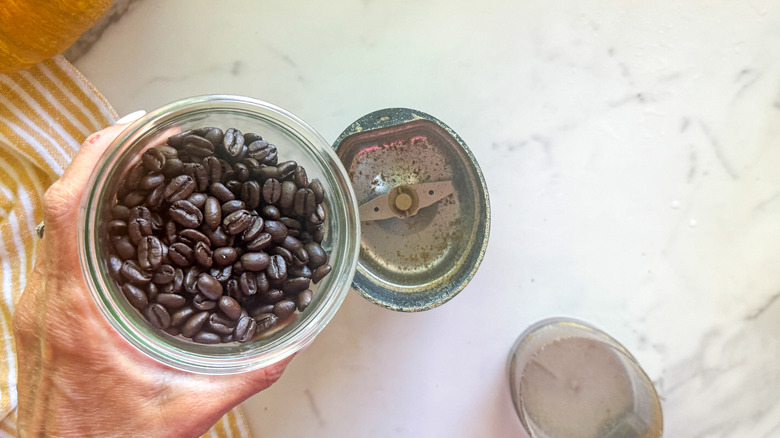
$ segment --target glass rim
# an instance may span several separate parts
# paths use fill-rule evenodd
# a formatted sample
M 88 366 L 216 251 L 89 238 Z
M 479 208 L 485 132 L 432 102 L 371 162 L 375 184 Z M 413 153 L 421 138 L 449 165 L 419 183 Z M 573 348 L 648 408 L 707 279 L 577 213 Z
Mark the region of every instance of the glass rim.
M 289 112 L 270 103 L 248 97 L 231 95 L 204 95 L 179 100 L 152 111 L 129 125 L 110 145 L 91 174 L 80 205 L 78 235 L 80 264 L 90 293 L 100 311 L 114 329 L 128 342 L 143 353 L 164 364 L 185 371 L 208 374 L 233 374 L 261 368 L 284 359 L 305 347 L 316 337 L 333 317 L 348 293 L 356 270 L 359 251 L 360 224 L 357 214 L 357 202 L 346 171 L 330 145 L 309 125 Z M 335 223 L 336 228 L 330 231 L 339 233 L 338 247 L 331 250 L 339 253 L 340 263 L 333 265 L 333 271 L 319 285 L 324 294 L 317 298 L 317 306 L 313 304 L 292 323 L 265 339 L 237 345 L 203 345 L 170 337 L 169 343 L 160 340 L 166 337 L 143 320 L 139 325 L 140 316 L 136 310 L 134 314 L 121 310 L 128 305 L 116 301 L 123 297 L 99 264 L 97 257 L 99 250 L 98 222 L 102 197 L 116 170 L 116 165 L 129 156 L 135 145 L 147 135 L 162 132 L 169 124 L 193 114 L 217 112 L 246 115 L 272 124 L 301 144 L 303 151 L 339 190 L 330 190 L 328 208 L 332 216 L 346 219 Z

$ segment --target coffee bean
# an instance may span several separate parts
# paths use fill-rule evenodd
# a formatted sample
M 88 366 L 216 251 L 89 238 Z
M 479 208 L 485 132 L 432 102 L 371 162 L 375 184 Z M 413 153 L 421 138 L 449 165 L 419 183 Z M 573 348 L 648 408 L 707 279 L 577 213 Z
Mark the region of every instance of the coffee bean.
M 126 221 L 122 220 L 111 220 L 107 225 L 107 230 L 109 235 L 114 236 L 119 236 L 127 234 L 128 227 Z
M 169 310 L 175 310 L 180 308 L 186 305 L 186 299 L 182 296 L 177 294 L 167 293 L 158 293 L 154 300 L 158 303 L 164 306 Z
M 270 258 L 269 266 L 266 269 L 266 275 L 269 280 L 280 280 L 286 277 L 287 267 L 286 260 L 285 262 L 284 258 L 278 255 L 275 255 Z
M 314 230 L 314 232 L 312 236 L 312 240 L 316 242 L 321 244 L 324 239 L 325 233 L 325 227 L 321 226 L 317 226 Z
M 143 191 L 138 190 L 136 191 L 132 191 L 127 194 L 123 199 L 123 203 L 128 207 L 133 207 L 141 205 L 144 201 L 146 199 L 147 193 Z
M 193 133 L 193 130 L 187 130 L 169 137 L 168 138 L 166 143 L 172 147 L 177 148 L 181 146 L 185 137 Z
M 181 335 L 187 337 L 191 337 L 201 329 L 207 322 L 210 315 L 208 311 L 203 311 L 196 313 L 187 320 L 183 325 L 181 329 Z
M 311 302 L 313 294 L 312 289 L 306 289 L 298 294 L 295 300 L 297 309 L 300 312 L 304 311 L 308 306 Z
M 308 177 L 304 167 L 298 166 L 294 169 L 293 176 L 293 180 L 298 187 L 301 188 L 308 187 L 309 185 Z
M 223 227 L 219 226 L 214 231 L 209 228 L 204 230 L 205 233 L 210 240 L 213 247 L 219 247 L 232 246 L 235 237 L 226 233 Z
M 295 294 L 301 292 L 309 287 L 311 280 L 307 278 L 303 277 L 296 277 L 294 278 L 288 278 L 284 283 L 283 290 L 287 295 Z
M 247 150 L 248 155 L 256 160 L 261 161 L 265 159 L 272 151 L 267 142 L 259 138 L 258 140 L 248 143 Z
M 198 293 L 193 297 L 192 302 L 193 306 L 198 310 L 204 311 L 207 310 L 212 310 L 216 308 L 217 302 L 210 299 L 201 293 Z
M 147 298 L 150 302 L 154 300 L 158 294 L 159 292 L 158 286 L 154 283 L 150 282 L 144 287 L 146 292 Z
M 253 210 L 258 208 L 260 204 L 261 195 L 261 191 L 259 183 L 255 181 L 246 181 L 242 183 L 240 198 L 246 203 L 247 207 Z
M 202 164 L 198 163 L 185 163 L 184 168 L 184 174 L 192 177 L 196 183 L 196 190 L 200 191 L 204 191 L 208 188 L 210 183 L 209 178 L 208 172 Z
M 240 194 L 241 186 L 241 182 L 235 179 L 229 179 L 225 181 L 224 180 L 224 185 L 229 189 L 234 196 L 238 197 Z
M 274 204 L 278 202 L 281 196 L 281 183 L 277 179 L 273 178 L 268 178 L 264 183 L 262 189 L 262 195 L 265 202 L 269 204 Z
M 223 225 L 228 233 L 234 235 L 241 233 L 249 227 L 253 219 L 252 215 L 246 210 L 238 210 L 224 217 L 223 221 Z
M 254 317 L 256 324 L 256 333 L 262 333 L 267 331 L 274 327 L 278 321 L 278 317 L 274 314 L 269 312 L 264 312 L 266 313 L 261 313 Z
M 272 221 L 265 221 L 264 227 L 264 231 L 270 235 L 272 242 L 277 243 L 281 243 L 288 234 L 288 229 L 283 223 L 279 221 Z
M 264 226 L 264 220 L 259 216 L 253 216 L 252 222 L 248 228 L 242 233 L 242 240 L 245 242 L 249 242 L 253 240 L 259 236 L 263 232 Z
M 184 268 L 192 265 L 194 258 L 192 248 L 181 242 L 178 242 L 170 245 L 168 253 L 170 259 L 176 266 Z
M 201 209 L 205 206 L 205 202 L 208 197 L 205 193 L 199 192 L 193 192 L 193 194 L 186 199 L 198 208 Z
M 146 236 L 140 241 L 137 252 L 138 252 L 138 263 L 141 268 L 148 271 L 157 270 L 160 266 L 162 262 L 163 245 L 157 237 L 153 236 Z
M 137 286 L 142 286 L 148 284 L 151 280 L 151 274 L 145 272 L 134 260 L 125 260 L 120 270 L 122 277 L 130 283 Z
M 167 309 L 163 305 L 156 303 L 151 304 L 144 309 L 144 314 L 149 322 L 154 326 L 159 329 L 165 329 L 169 327 L 171 322 L 171 317 Z
M 271 248 L 270 253 L 273 255 L 277 255 L 282 257 L 288 265 L 293 263 L 294 258 L 292 252 L 285 248 L 281 246 Z
M 238 284 L 241 291 L 244 295 L 251 296 L 257 294 L 257 287 L 255 274 L 252 272 L 243 272 L 240 276 L 238 280 Z
M 269 220 L 280 220 L 281 214 L 277 207 L 271 205 L 267 205 L 262 209 L 261 213 L 264 219 Z
M 216 230 L 219 225 L 221 221 L 222 217 L 221 207 L 219 201 L 214 196 L 209 196 L 206 200 L 204 206 L 204 218 L 205 222 L 212 230 Z
M 304 247 L 309 256 L 309 260 L 308 265 L 313 269 L 325 264 L 329 260 L 326 253 L 319 243 L 313 241 L 307 243 Z
M 243 149 L 245 140 L 241 132 L 233 128 L 229 128 L 224 134 L 221 145 L 223 150 L 230 156 L 234 158 L 238 157 L 241 153 Z
M 316 204 L 314 194 L 312 190 L 308 188 L 302 188 L 297 191 L 295 195 L 294 204 L 294 210 L 297 215 L 302 216 L 307 216 L 313 214 L 316 207 Z
M 242 183 L 248 180 L 249 176 L 249 170 L 245 164 L 238 162 L 240 163 L 235 163 L 233 167 L 235 178 Z
M 222 164 L 217 157 L 212 155 L 204 158 L 201 164 L 206 169 L 209 181 L 212 183 L 221 181 L 222 175 Z
M 325 192 L 323 187 L 319 180 L 316 179 L 311 181 L 308 187 L 311 189 L 315 196 L 315 202 L 320 205 L 324 200 L 325 196 Z
M 197 312 L 194 308 L 188 306 L 177 310 L 171 314 L 171 326 L 175 326 L 177 327 L 183 324 L 192 316 Z
M 140 218 L 131 219 L 128 224 L 128 236 L 133 244 L 138 245 L 144 237 L 149 236 L 153 233 L 151 219 L 147 219 L 138 217 Z
M 122 291 L 125 296 L 132 306 L 140 310 L 144 309 L 148 305 L 148 300 L 146 295 L 144 291 L 140 288 L 130 283 L 127 283 L 122 286 Z
M 237 278 L 233 277 L 226 282 L 224 287 L 227 295 L 235 299 L 239 299 L 243 296 L 243 292 L 241 291 Z
M 209 187 L 209 193 L 217 199 L 221 203 L 223 203 L 235 199 L 235 195 L 221 182 L 213 182 Z
M 181 175 L 184 167 L 184 164 L 182 160 L 178 158 L 168 158 L 163 169 L 162 168 L 162 172 L 167 178 L 172 178 L 178 175 Z
M 162 206 L 164 199 L 164 193 L 166 188 L 165 184 L 160 184 L 151 191 L 148 194 L 145 199 L 145 202 L 148 207 L 153 210 L 159 210 Z
M 203 214 L 197 207 L 190 202 L 185 200 L 180 200 L 173 203 L 173 205 L 169 208 L 168 213 L 169 217 L 177 223 L 185 227 L 194 228 L 198 227 L 203 222 Z
M 201 241 L 196 243 L 195 247 L 193 249 L 193 253 L 195 261 L 201 266 L 205 268 L 211 268 L 213 262 L 212 255 L 212 251 L 206 243 Z
M 213 277 L 207 273 L 203 273 L 198 277 L 197 284 L 198 291 L 211 300 L 217 300 L 222 296 L 223 292 L 223 288 L 221 284 Z
M 218 313 L 214 313 L 210 315 L 208 322 L 208 328 L 212 331 L 219 334 L 223 335 L 227 335 L 233 333 L 235 322 L 232 324 L 228 324 L 229 319 L 224 317 Z
M 173 285 L 172 292 L 175 293 L 184 292 L 184 281 L 185 275 L 184 271 L 180 268 L 174 268 L 174 279 L 172 283 Z
M 211 247 L 211 242 L 208 236 L 201 232 L 195 229 L 183 229 L 179 234 L 178 241 L 188 246 L 193 247 L 199 242 L 203 242 L 207 246 Z
M 256 272 L 255 279 L 258 293 L 265 293 L 269 290 L 270 286 L 265 272 Z
M 130 210 L 128 207 L 121 204 L 116 204 L 110 210 L 112 218 L 114 219 L 126 221 L 129 218 Z
M 288 275 L 295 277 L 304 277 L 310 279 L 313 273 L 311 269 L 306 265 L 301 266 L 293 266 L 288 269 Z
M 264 250 L 272 245 L 272 236 L 266 232 L 261 233 L 255 238 L 247 243 L 246 248 L 251 251 L 257 251 Z
M 203 137 L 192 134 L 184 138 L 182 142 L 184 150 L 187 151 L 190 155 L 198 157 L 203 157 L 211 155 L 214 153 L 214 146 L 212 142 Z
M 217 344 L 222 342 L 221 337 L 217 334 L 207 331 L 203 330 L 198 332 L 191 337 L 194 342 L 205 344 Z
M 191 195 L 196 188 L 196 183 L 193 177 L 189 175 L 179 175 L 171 180 L 166 187 L 164 195 L 166 200 L 170 203 L 174 203 L 185 199 Z
M 228 265 L 221 268 L 215 267 L 211 269 L 209 273 L 216 279 L 220 282 L 223 283 L 229 280 L 232 276 L 232 265 Z
M 329 274 L 332 268 L 330 264 L 326 264 L 318 267 L 314 271 L 311 278 L 312 282 L 316 284 L 324 278 L 328 274 Z
M 326 213 L 324 209 L 321 204 L 317 204 L 315 208 L 313 213 L 307 217 L 307 223 L 313 225 L 311 226 L 316 226 L 321 224 L 325 221 L 326 217 Z
M 244 269 L 248 271 L 258 272 L 259 271 L 263 271 L 269 266 L 270 262 L 270 258 L 267 253 L 263 252 L 249 252 L 241 255 L 241 261 Z
M 281 175 L 277 167 L 271 165 L 267 165 L 269 166 L 264 166 L 260 168 L 257 172 L 259 179 L 266 180 L 270 178 L 279 179 Z
M 279 209 L 288 209 L 293 206 L 297 190 L 295 183 L 291 181 L 283 181 L 281 184 L 281 194 L 278 203 Z
M 273 304 L 280 301 L 285 297 L 285 293 L 279 289 L 269 289 L 265 292 L 259 294 L 260 298 L 266 303 Z
M 110 255 L 107 264 L 108 271 L 111 278 L 117 281 L 121 280 L 121 273 L 120 273 L 123 262 L 123 260 L 116 255 Z
M 281 179 L 289 179 L 293 174 L 295 170 L 298 166 L 295 161 L 287 161 L 276 165 L 280 173 Z
M 144 174 L 148 171 L 144 166 L 142 162 L 134 165 L 128 172 L 124 182 L 127 188 L 132 189 L 138 188 L 139 183 Z
M 165 177 L 162 173 L 156 172 L 151 172 L 143 177 L 140 181 L 138 186 L 142 190 L 149 191 L 164 183 Z
M 232 265 L 238 258 L 238 254 L 237 254 L 235 249 L 231 247 L 221 247 L 214 250 L 212 256 L 215 265 L 221 268 Z
M 141 160 L 145 168 L 153 172 L 160 172 L 165 165 L 166 157 L 160 149 L 156 148 L 151 148 L 142 153 Z
M 241 200 L 235 199 L 236 200 L 227 201 L 221 205 L 221 212 L 223 216 L 227 216 L 234 212 L 239 210 L 246 209 L 245 203 Z
M 238 322 L 234 330 L 234 334 L 237 341 L 242 343 L 250 341 L 254 336 L 256 328 L 256 323 L 255 319 L 249 316 L 243 316 Z
M 236 320 L 241 316 L 242 307 L 236 300 L 228 296 L 222 296 L 218 302 L 218 306 L 221 311 L 231 319 Z
M 292 315 L 295 311 L 297 306 L 295 302 L 291 299 L 287 299 L 280 301 L 275 304 L 273 312 L 280 320 L 284 320 Z

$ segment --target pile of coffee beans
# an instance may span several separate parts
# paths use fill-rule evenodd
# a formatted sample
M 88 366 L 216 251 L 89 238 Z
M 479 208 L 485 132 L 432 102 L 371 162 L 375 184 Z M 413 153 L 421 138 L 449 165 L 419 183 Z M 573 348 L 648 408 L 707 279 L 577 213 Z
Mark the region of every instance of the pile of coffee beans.
M 309 181 L 306 170 L 293 161 L 279 162 L 277 148 L 254 133 L 242 134 L 239 130 L 208 127 L 181 132 L 168 138 L 166 143 L 147 149 L 116 185 L 109 217 L 105 225 L 109 238 L 108 271 L 131 305 L 138 309 L 150 324 L 175 336 L 182 336 L 200 343 L 247 342 L 289 320 L 296 311 L 303 311 L 312 300 L 311 282 L 317 283 L 331 271 L 327 256 L 322 246 L 326 213 L 322 204 L 325 198 L 324 188 L 318 180 Z

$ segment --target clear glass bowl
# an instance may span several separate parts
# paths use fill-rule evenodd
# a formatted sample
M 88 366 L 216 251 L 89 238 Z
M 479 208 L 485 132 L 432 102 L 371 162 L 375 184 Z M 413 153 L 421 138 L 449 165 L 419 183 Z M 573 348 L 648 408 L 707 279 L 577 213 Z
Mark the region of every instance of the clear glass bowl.
M 78 238 L 82 269 L 92 296 L 103 314 L 124 339 L 144 353 L 162 363 L 181 370 L 210 374 L 226 374 L 243 372 L 264 367 L 286 358 L 308 345 L 331 319 L 343 301 L 350 287 L 355 272 L 359 250 L 359 226 L 356 199 L 345 170 L 329 144 L 312 128 L 291 113 L 265 102 L 245 97 L 225 95 L 208 95 L 181 100 L 155 110 L 128 126 L 105 153 L 92 174 L 81 206 Z M 324 206 L 327 212 L 325 235 L 322 245 L 328 254 L 332 272 L 312 288 L 314 295 L 310 305 L 291 322 L 268 336 L 248 342 L 207 345 L 196 343 L 179 336 L 175 337 L 150 325 L 138 311 L 132 307 L 108 273 L 108 234 L 105 223 L 118 180 L 137 162 L 146 149 L 164 143 L 168 136 L 184 130 L 208 126 L 218 127 L 223 130 L 232 127 L 244 132 L 256 133 L 278 148 L 279 161 L 295 160 L 306 169 L 309 179 L 319 179 L 326 191 Z

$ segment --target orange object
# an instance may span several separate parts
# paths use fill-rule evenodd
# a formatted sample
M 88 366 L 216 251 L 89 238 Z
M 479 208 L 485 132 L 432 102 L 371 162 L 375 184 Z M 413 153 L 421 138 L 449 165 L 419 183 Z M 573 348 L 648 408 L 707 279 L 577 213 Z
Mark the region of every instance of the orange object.
M 112 4 L 112 0 L 1 0 L 0 5 L 0 73 L 6 73 L 22 69 L 34 65 L 63 51 L 71 45 L 105 13 Z

